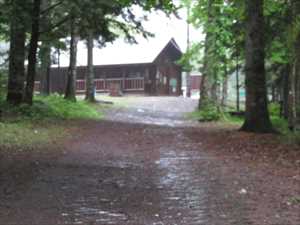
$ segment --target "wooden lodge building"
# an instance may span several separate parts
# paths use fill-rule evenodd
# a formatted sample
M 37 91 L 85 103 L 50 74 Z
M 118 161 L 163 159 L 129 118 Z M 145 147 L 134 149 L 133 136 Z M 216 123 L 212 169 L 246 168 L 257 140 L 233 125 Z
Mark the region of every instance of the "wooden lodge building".
M 95 83 L 96 92 L 108 92 L 110 88 L 113 84 L 117 84 L 123 93 L 138 93 L 148 95 L 172 95 L 176 96 L 181 95 L 182 77 L 182 69 L 177 63 L 177 62 L 183 54 L 174 39 L 171 39 L 163 48 L 159 50 L 154 57 L 147 62 L 127 63 L 100 65 L 94 65 Z M 64 93 L 67 76 L 68 67 L 52 67 L 50 73 L 50 88 L 51 92 Z M 85 79 L 87 72 L 87 66 L 77 66 L 77 78 L 76 87 L 78 93 L 85 92 Z M 137 54 L 141 55 L 145 54 L 141 48 Z M 36 83 L 36 89 L 39 89 L 39 80 Z M 94 54 L 94 58 L 98 56 Z M 119 53 L 124 55 L 124 52 Z M 113 61 L 115 63 L 119 63 L 114 61 Z

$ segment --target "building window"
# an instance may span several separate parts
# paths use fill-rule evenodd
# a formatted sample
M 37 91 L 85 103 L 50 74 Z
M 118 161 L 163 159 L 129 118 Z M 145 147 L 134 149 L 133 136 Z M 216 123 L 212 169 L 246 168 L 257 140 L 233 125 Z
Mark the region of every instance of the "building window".
M 167 77 L 165 75 L 163 78 L 163 84 L 166 85 L 167 83 Z
M 135 72 L 129 72 L 128 77 L 131 78 L 138 78 L 142 77 L 142 76 L 141 72 L 137 71 L 133 71 Z

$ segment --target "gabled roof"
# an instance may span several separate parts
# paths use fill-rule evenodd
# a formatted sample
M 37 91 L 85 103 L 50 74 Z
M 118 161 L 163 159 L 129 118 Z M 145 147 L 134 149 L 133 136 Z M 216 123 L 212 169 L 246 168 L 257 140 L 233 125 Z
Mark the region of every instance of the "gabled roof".
M 176 42 L 174 38 L 171 38 L 171 39 L 165 46 L 157 55 L 152 61 L 153 62 L 155 62 L 164 52 L 173 47 L 172 51 L 173 50 L 175 50 L 176 55 L 179 55 L 180 58 L 182 54 L 182 52 L 180 48 Z
M 173 38 L 167 41 L 162 42 L 157 40 L 153 39 L 145 40 L 147 39 L 140 40 L 138 44 L 132 44 L 126 43 L 122 40 L 118 40 L 111 44 L 110 42 L 105 48 L 94 48 L 94 66 L 101 65 L 130 64 L 151 63 L 158 57 L 163 50 L 169 46 L 173 46 L 176 51 L 182 53 L 179 46 Z M 78 48 L 78 53 L 77 66 L 87 66 L 87 50 L 85 46 L 84 42 L 80 42 Z M 68 53 L 61 56 L 62 66 L 68 66 Z

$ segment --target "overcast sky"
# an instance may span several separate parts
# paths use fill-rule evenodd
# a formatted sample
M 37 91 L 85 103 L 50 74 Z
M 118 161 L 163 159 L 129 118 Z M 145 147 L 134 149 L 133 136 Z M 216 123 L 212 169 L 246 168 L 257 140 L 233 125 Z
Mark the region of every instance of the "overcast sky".
M 147 30 L 155 34 L 155 37 L 146 40 L 141 37 L 137 37 L 139 44 L 137 45 L 131 45 L 127 44 L 122 40 L 118 40 L 112 44 L 110 44 L 104 49 L 94 49 L 94 65 L 107 64 L 132 63 L 147 62 L 157 54 L 171 38 L 174 38 L 180 47 L 182 51 L 185 51 L 187 44 L 187 33 L 186 14 L 186 10 L 180 10 L 179 14 L 182 19 L 179 19 L 172 15 L 169 19 L 163 12 L 154 12 L 149 15 L 149 20 L 144 23 L 146 30 Z M 78 56 L 77 65 L 86 65 L 87 55 L 85 44 L 81 42 L 78 49 Z M 190 37 L 191 41 L 196 41 L 201 40 L 203 36 L 200 31 L 190 27 Z M 61 66 L 68 66 L 69 59 L 68 58 L 68 51 L 61 56 Z

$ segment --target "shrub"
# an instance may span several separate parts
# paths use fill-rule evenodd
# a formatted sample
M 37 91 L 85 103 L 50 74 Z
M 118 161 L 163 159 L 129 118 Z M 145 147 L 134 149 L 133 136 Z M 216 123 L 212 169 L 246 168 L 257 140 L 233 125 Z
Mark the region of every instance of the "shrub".
M 208 105 L 204 108 L 200 110 L 199 116 L 199 121 L 216 121 L 220 119 L 221 118 L 221 114 L 220 111 L 217 106 L 216 106 L 212 104 Z
M 190 118 L 205 122 L 214 121 L 220 120 L 222 117 L 223 113 L 222 113 L 217 105 L 211 102 L 207 103 L 206 103 L 204 107 L 201 108 L 201 109 L 191 113 L 189 115 Z
M 268 106 L 270 116 L 273 117 L 279 117 L 280 115 L 280 108 L 281 108 L 279 103 L 270 103 Z
M 100 114 L 92 104 L 82 101 L 74 102 L 66 100 L 62 97 L 56 94 L 55 94 L 48 97 L 39 97 L 36 99 L 50 107 L 47 117 L 54 117 L 64 119 L 98 119 L 102 116 Z M 40 105 L 41 106 L 37 105 L 39 110 L 40 109 L 45 109 L 44 107 Z

